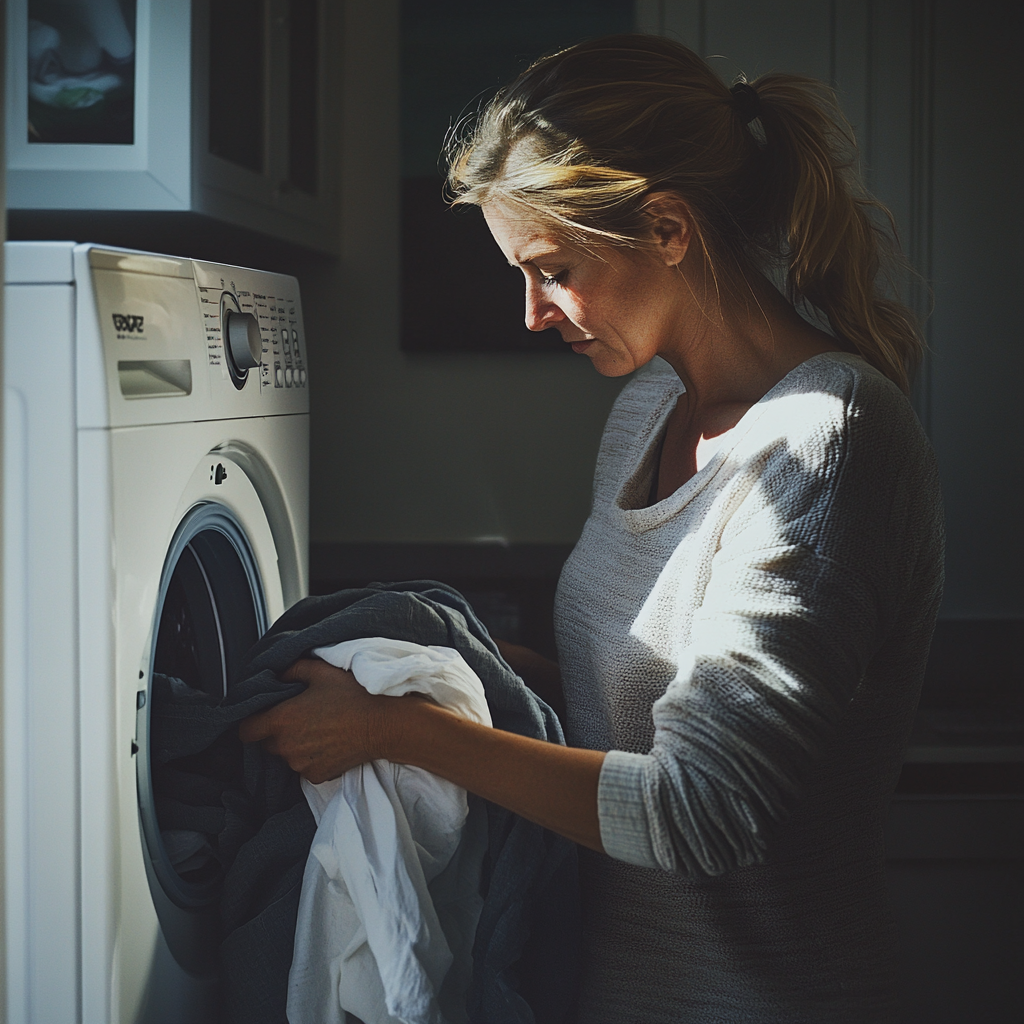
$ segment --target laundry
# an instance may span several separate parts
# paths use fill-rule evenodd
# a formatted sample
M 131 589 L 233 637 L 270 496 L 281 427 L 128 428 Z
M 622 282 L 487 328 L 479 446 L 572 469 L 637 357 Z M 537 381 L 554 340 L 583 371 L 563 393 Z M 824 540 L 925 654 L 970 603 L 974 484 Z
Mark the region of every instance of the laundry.
M 304 863 L 317 826 L 303 796 L 297 775 L 281 760 L 255 745 L 243 746 L 237 738 L 237 722 L 303 691 L 301 684 L 281 682 L 269 671 L 239 681 L 220 704 L 211 696 L 176 679 L 154 674 L 150 731 L 152 776 L 163 844 L 178 873 L 189 882 L 220 882 L 221 972 L 224 979 L 225 1016 L 229 1020 L 282 1022 L 296 911 Z M 244 1011 L 234 1015 L 231 1007 L 242 1002 Z
M 152 683 L 151 758 L 154 791 L 163 842 L 171 862 L 187 881 L 205 881 L 223 875 L 233 863 L 240 847 L 257 833 L 259 823 L 294 806 L 304 807 L 298 780 L 282 762 L 257 748 L 245 749 L 231 728 L 244 718 L 299 693 L 301 684 L 250 678 L 234 686 L 222 702 L 176 678 L 155 674 Z M 310 816 L 308 830 L 311 837 L 314 826 Z
M 135 48 L 133 33 L 129 28 L 118 0 L 63 0 L 59 3 L 40 4 L 37 0 L 31 4 L 45 20 L 30 17 L 28 25 L 28 49 L 30 78 L 44 82 L 61 70 L 74 75 L 83 75 L 96 70 L 105 57 L 122 64 L 133 56 Z
M 125 75 L 109 70 L 109 66 L 122 67 L 134 55 L 134 41 L 115 0 L 87 3 L 73 0 L 49 11 L 53 24 L 29 18 L 28 32 L 29 94 L 34 100 L 51 106 L 70 108 L 91 106 L 103 99 L 106 94 L 126 85 Z
M 300 601 L 281 617 L 253 649 L 246 666 L 222 703 L 182 685 L 155 681 L 151 725 L 155 783 L 161 799 L 177 800 L 171 832 L 204 832 L 200 825 L 187 826 L 180 809 L 190 805 L 184 794 L 210 794 L 209 784 L 217 788 L 224 813 L 224 829 L 207 838 L 212 852 L 203 870 L 223 873 L 221 967 L 225 1022 L 285 1024 L 288 976 L 302 881 L 316 826 L 295 774 L 278 758 L 251 744 L 238 751 L 235 724 L 245 716 L 294 696 L 302 687 L 278 678 L 293 662 L 317 649 L 344 641 L 381 636 L 456 650 L 481 681 L 495 728 L 556 742 L 564 742 L 558 719 L 512 672 L 462 596 L 440 583 L 416 582 L 355 589 Z M 564 1019 L 575 993 L 580 931 L 576 852 L 574 844 L 498 806 L 470 797 L 467 828 L 479 829 L 486 842 L 481 887 L 483 901 L 475 931 L 465 1016 L 475 1024 L 554 1024 Z M 209 765 L 219 757 L 229 766 L 210 784 Z M 164 783 L 183 783 L 173 798 Z M 187 851 L 189 844 L 176 834 L 172 839 Z M 216 804 L 191 803 L 205 812 Z M 184 854 L 186 858 L 203 854 L 199 848 Z
M 289 1024 L 345 1024 L 347 1010 L 368 1024 L 462 1024 L 471 967 L 472 938 L 482 904 L 479 887 L 487 834 L 479 828 L 464 829 L 469 811 L 466 791 L 419 768 L 378 761 L 350 770 L 337 779 L 316 786 L 303 780 L 302 787 L 319 826 L 305 871 L 299 908 L 287 1009 Z M 371 693 L 396 696 L 421 692 L 462 717 L 490 726 L 491 721 L 481 681 L 455 650 L 376 637 L 350 641 L 312 651 L 314 655 L 348 671 Z

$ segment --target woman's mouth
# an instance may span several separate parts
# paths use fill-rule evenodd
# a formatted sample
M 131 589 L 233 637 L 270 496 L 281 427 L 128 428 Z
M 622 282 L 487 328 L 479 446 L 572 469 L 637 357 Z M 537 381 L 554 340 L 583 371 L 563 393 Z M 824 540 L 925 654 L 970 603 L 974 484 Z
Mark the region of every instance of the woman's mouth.
M 593 338 L 570 342 L 571 346 L 575 353 L 583 353 L 597 340 Z

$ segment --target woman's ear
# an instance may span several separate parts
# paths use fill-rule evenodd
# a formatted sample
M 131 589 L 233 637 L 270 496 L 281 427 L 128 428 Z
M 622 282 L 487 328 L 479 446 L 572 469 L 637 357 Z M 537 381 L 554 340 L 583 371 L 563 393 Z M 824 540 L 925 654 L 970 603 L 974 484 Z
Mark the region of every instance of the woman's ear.
M 685 256 L 692 238 L 692 220 L 687 206 L 677 195 L 667 193 L 654 193 L 649 196 L 645 205 L 645 213 L 649 217 L 652 240 L 655 242 L 657 255 L 667 266 L 675 266 L 681 263 Z

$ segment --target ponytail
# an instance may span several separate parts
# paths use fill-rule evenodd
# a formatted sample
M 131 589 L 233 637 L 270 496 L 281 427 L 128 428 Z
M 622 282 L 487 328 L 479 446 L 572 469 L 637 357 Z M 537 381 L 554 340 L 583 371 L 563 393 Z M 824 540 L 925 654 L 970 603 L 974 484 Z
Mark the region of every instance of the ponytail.
M 892 215 L 863 189 L 855 174 L 856 149 L 851 129 L 836 106 L 832 90 L 810 78 L 772 73 L 729 90 L 699 56 L 675 41 L 655 36 L 618 36 L 586 42 L 538 60 L 484 108 L 466 138 L 451 140 L 448 185 L 454 203 L 480 205 L 496 199 L 520 204 L 557 223 L 570 238 L 643 247 L 647 232 L 645 205 L 652 192 L 673 191 L 687 203 L 696 235 L 719 287 L 744 278 L 750 270 L 785 269 L 790 300 L 813 307 L 825 317 L 836 336 L 906 391 L 923 346 L 911 312 L 882 290 L 897 259 Z M 519 142 L 529 142 L 529 160 L 508 159 Z
M 922 356 L 923 344 L 913 316 L 903 304 L 881 293 L 879 286 L 899 261 L 894 245 L 895 229 L 888 209 L 868 195 L 855 174 L 856 147 L 852 131 L 836 105 L 833 91 L 811 78 L 774 73 L 762 77 L 751 85 L 757 96 L 764 141 L 756 173 L 763 175 L 766 205 L 763 212 L 784 250 L 790 299 L 807 302 L 824 314 L 835 336 L 851 344 L 862 357 L 899 385 L 904 392 L 909 391 L 909 375 Z

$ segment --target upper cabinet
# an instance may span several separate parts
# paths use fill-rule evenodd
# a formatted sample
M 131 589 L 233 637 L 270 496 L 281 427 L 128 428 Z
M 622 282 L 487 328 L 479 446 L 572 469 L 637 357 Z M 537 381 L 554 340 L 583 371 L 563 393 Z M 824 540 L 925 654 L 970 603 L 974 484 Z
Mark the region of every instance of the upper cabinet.
M 9 208 L 28 210 L 188 211 L 325 252 L 335 251 L 338 243 L 336 132 L 326 120 L 323 98 L 334 95 L 341 6 L 327 0 L 10 0 L 7 5 L 7 199 Z

